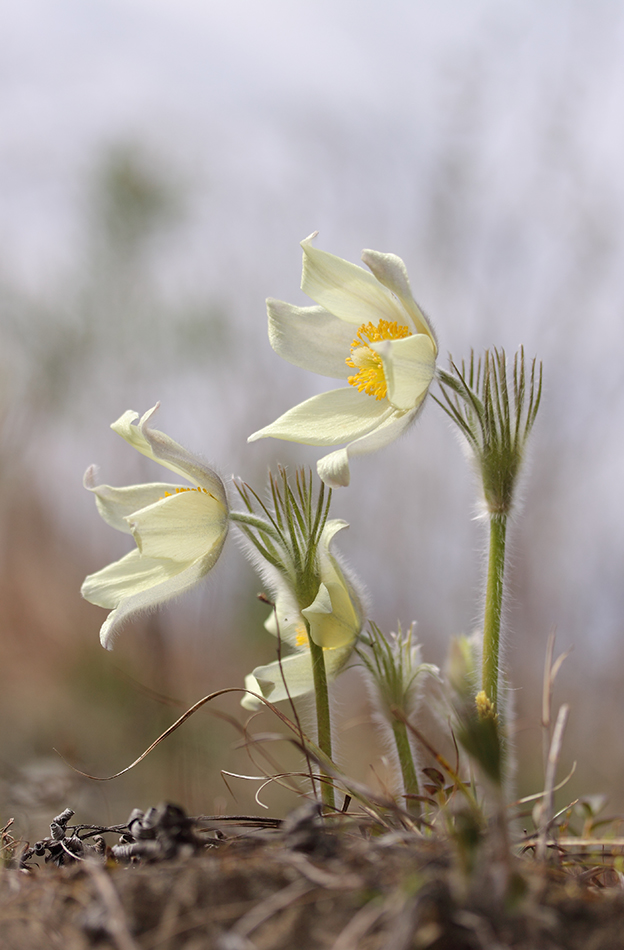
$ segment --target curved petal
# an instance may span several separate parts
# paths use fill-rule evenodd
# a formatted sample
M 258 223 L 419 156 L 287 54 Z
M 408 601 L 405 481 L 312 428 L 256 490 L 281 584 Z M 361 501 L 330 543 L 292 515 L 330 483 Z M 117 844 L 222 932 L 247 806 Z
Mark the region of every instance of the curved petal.
M 246 689 L 250 690 L 252 692 L 244 694 L 244 695 L 240 703 L 242 707 L 254 712 L 262 708 L 263 704 L 253 693 L 262 695 L 261 687 L 253 674 L 247 674 L 244 683 Z
M 96 504 L 99 514 L 107 524 L 125 533 L 131 533 L 131 528 L 126 519 L 135 512 L 152 504 L 163 498 L 166 492 L 174 493 L 178 486 L 162 482 L 122 487 L 115 487 L 104 484 L 95 485 L 95 467 L 91 466 L 85 474 L 83 485 L 95 495 Z
M 317 463 L 317 472 L 320 478 L 328 487 L 336 489 L 342 487 L 348 487 L 350 483 L 349 457 L 346 447 L 335 451 L 320 459 Z
M 110 609 L 116 608 L 123 599 L 134 596 L 170 579 L 184 569 L 187 565 L 161 559 L 142 557 L 138 550 L 134 549 L 119 560 L 108 565 L 99 571 L 86 577 L 81 588 L 81 593 L 84 598 L 95 605 Z
M 268 426 L 254 433 L 248 438 L 249 442 L 265 437 L 273 437 L 312 445 L 329 446 L 359 438 L 376 429 L 394 412 L 385 399 L 378 400 L 358 392 L 353 386 L 331 391 L 312 397 L 289 410 Z
M 384 421 L 380 426 L 369 434 L 351 443 L 346 447 L 349 458 L 377 451 L 394 441 L 409 427 L 415 419 L 423 403 L 426 394 L 423 394 L 418 404 L 410 410 L 406 412 L 395 411 L 393 416 Z
M 188 564 L 160 561 L 143 557 L 135 550 L 124 558 L 85 580 L 82 591 L 85 598 L 94 602 L 90 593 L 97 597 L 99 590 L 104 600 L 104 591 L 108 584 L 110 601 L 116 600 L 117 604 L 101 627 L 100 638 L 103 647 L 110 650 L 119 631 L 125 622 L 140 612 L 154 607 L 190 589 L 211 569 L 215 559 L 209 556 Z M 103 577 L 107 572 L 111 572 L 108 578 Z
M 355 331 L 353 325 L 345 323 L 321 307 L 301 308 L 269 297 L 267 303 L 269 341 L 277 354 L 292 364 L 321 375 L 345 380 L 353 371 L 346 364 Z
M 436 337 L 432 327 L 413 297 L 406 268 L 402 259 L 396 255 L 365 249 L 362 253 L 362 260 L 369 267 L 376 279 L 396 295 L 412 319 L 415 328 L 418 332 L 427 334 L 434 344 L 434 350 L 437 356 L 437 346 Z
M 153 558 L 163 558 L 186 562 L 205 556 L 215 550 L 220 553 L 227 532 L 228 516 L 221 502 L 205 491 L 197 489 L 182 490 L 130 515 L 128 521 L 140 552 L 145 556 Z
M 133 424 L 138 418 L 138 413 L 130 410 L 126 411 L 111 427 L 138 451 L 194 484 L 200 486 L 219 498 L 223 505 L 227 506 L 225 490 L 222 480 L 211 468 L 159 430 L 150 429 L 148 424 L 159 407 L 158 402 L 154 407 L 143 415 L 137 425 Z
M 289 694 L 292 698 L 311 692 L 314 688 L 310 651 L 305 650 L 263 666 L 256 667 L 252 674 L 259 685 L 261 694 L 272 702 L 278 702 L 288 698 Z
M 315 642 L 325 648 L 341 647 L 354 642 L 361 630 L 363 619 L 363 612 L 359 597 L 336 558 L 331 551 L 332 542 L 338 532 L 348 527 L 348 523 L 339 519 L 331 519 L 325 526 L 322 533 L 318 550 L 319 572 L 322 583 L 314 603 L 301 612 L 310 623 L 310 635 Z
M 263 696 L 273 702 L 279 702 L 289 697 L 294 698 L 313 692 L 314 685 L 310 652 L 306 650 L 284 658 L 281 663 L 277 661 L 254 669 L 252 674 L 259 686 Z M 351 647 L 325 651 L 325 662 L 328 679 L 333 680 L 343 667 L 352 651 Z
M 301 289 L 320 305 L 342 320 L 357 325 L 369 322 L 378 323 L 381 318 L 414 328 L 408 313 L 396 297 L 371 274 L 358 266 L 312 246 L 311 242 L 317 232 L 301 242 L 304 253 Z
M 407 412 L 394 411 L 369 433 L 355 440 L 345 447 L 329 454 L 320 459 L 317 464 L 317 471 L 322 481 L 331 488 L 345 487 L 349 485 L 350 479 L 349 461 L 351 457 L 374 452 L 386 446 L 400 436 L 416 417 L 424 402 L 424 393 L 417 405 Z
M 331 519 L 326 522 L 321 535 L 319 548 L 322 556 L 330 551 L 331 545 L 335 536 L 342 530 L 349 528 L 349 523 L 342 519 Z
M 392 406 L 399 410 L 408 410 L 414 407 L 428 389 L 434 376 L 436 363 L 434 344 L 430 337 L 422 332 L 402 339 L 394 340 L 386 340 L 371 344 L 371 348 L 381 357 L 388 390 L 387 397 Z
M 337 572 L 333 571 L 337 580 L 321 583 L 314 602 L 308 607 L 301 611 L 310 624 L 310 636 L 315 643 L 325 648 L 335 648 L 353 644 L 360 630 L 360 622 L 353 605 L 350 595 L 343 578 L 338 579 Z

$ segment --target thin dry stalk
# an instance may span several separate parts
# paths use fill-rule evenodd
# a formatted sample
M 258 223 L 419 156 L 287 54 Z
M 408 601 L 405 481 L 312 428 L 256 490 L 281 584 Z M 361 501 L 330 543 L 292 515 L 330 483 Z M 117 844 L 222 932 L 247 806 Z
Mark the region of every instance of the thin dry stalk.
M 551 724 L 552 694 L 555 680 L 563 663 L 569 654 L 570 650 L 564 651 L 553 664 L 553 659 L 556 634 L 554 630 L 549 634 L 546 650 L 542 698 L 542 735 L 544 776 L 546 776 L 547 767 L 551 741 Z
M 537 858 L 544 861 L 547 854 L 547 836 L 553 818 L 555 777 L 563 740 L 563 736 L 570 708 L 568 704 L 563 704 L 559 710 L 553 733 L 547 760 L 544 795 L 541 807 L 538 831 Z

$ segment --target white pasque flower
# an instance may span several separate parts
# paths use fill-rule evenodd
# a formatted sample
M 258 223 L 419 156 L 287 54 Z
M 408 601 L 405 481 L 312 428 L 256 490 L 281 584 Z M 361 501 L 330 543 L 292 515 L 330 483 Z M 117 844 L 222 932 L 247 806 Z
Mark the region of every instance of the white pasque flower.
M 269 578 L 276 590 L 275 607 L 265 624 L 265 628 L 293 651 L 279 660 L 256 668 L 245 679 L 246 688 L 274 702 L 307 694 L 315 690 L 308 637 L 305 620 L 309 624 L 310 636 L 317 645 L 323 647 L 327 679 L 333 681 L 344 666 L 352 652 L 364 622 L 364 613 L 360 595 L 331 551 L 331 543 L 337 532 L 348 526 L 346 522 L 336 519 L 327 522 L 320 538 L 318 554 L 318 566 L 319 586 L 314 600 L 306 607 L 299 608 L 295 592 L 286 575 L 272 571 Z M 248 693 L 240 702 L 246 709 L 255 710 L 262 706 L 260 700 Z
M 349 458 L 380 449 L 395 440 L 417 416 L 435 374 L 437 343 L 432 328 L 412 296 L 405 265 L 398 256 L 365 249 L 361 257 L 371 272 L 312 246 L 316 232 L 301 242 L 303 249 L 302 288 L 319 306 L 301 308 L 275 299 L 267 299 L 270 343 L 276 352 L 291 363 L 328 377 L 345 378 L 350 386 L 319 394 L 290 409 L 273 423 L 252 434 L 248 441 L 271 437 L 318 446 L 348 445 L 322 458 L 317 465 L 320 478 L 332 488 L 349 485 Z
M 89 468 L 85 475 L 84 486 L 94 493 L 98 510 L 103 519 L 114 528 L 133 535 L 137 547 L 124 557 L 85 579 L 80 592 L 88 601 L 111 611 L 100 632 L 101 644 L 109 650 L 122 624 L 134 614 L 167 601 L 193 586 L 214 566 L 220 554 L 228 531 L 229 509 L 223 482 L 214 471 L 162 432 L 148 426 L 158 407 L 158 403 L 135 424 L 139 414 L 128 410 L 111 427 L 138 451 L 191 483 L 191 488 L 163 482 L 117 487 L 95 483 L 95 467 Z

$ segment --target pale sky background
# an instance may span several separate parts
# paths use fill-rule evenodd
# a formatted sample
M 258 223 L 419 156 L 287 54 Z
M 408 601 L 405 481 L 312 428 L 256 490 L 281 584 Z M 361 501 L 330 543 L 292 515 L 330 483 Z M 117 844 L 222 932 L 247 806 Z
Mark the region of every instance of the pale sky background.
M 270 442 L 246 446 L 245 437 L 300 400 L 332 384 L 281 363 L 268 346 L 263 298 L 270 295 L 301 304 L 299 240 L 319 229 L 317 246 L 357 262 L 364 246 L 396 253 L 405 260 L 415 295 L 437 327 L 443 359 L 496 344 L 512 352 L 520 345 L 543 360 L 546 385 L 514 547 L 517 623 L 524 638 L 510 645 L 511 659 L 529 638 L 540 668 L 547 631 L 556 624 L 562 646 L 574 644 L 580 656 L 604 659 L 623 637 L 622 559 L 624 530 L 622 418 L 624 349 L 624 3 L 615 1 L 421 0 L 278 2 L 169 0 L 24 0 L 4 8 L 0 47 L 0 281 L 4 298 L 5 404 L 9 404 L 7 448 L 18 444 L 42 494 L 54 490 L 56 517 L 89 546 L 92 571 L 123 550 L 97 518 L 80 482 L 85 466 L 97 460 L 111 483 L 160 476 L 141 467 L 107 426 L 128 407 L 143 412 L 161 398 L 160 427 L 228 472 L 256 479 L 275 459 L 312 464 L 321 453 Z M 460 451 L 440 411 L 431 403 L 415 430 L 380 455 L 354 463 L 351 488 L 337 494 L 333 513 L 352 522 L 343 548 L 370 588 L 375 617 L 385 626 L 416 619 L 439 661 L 451 634 L 469 629 L 480 613 L 474 590 L 482 568 L 472 486 Z M 141 272 L 146 294 L 141 328 L 122 337 L 102 306 L 93 318 L 108 349 L 73 379 L 72 328 L 93 256 L 91 205 L 94 178 L 109 150 L 127 146 L 178 192 L 183 214 L 150 243 Z M 39 370 L 41 327 L 54 337 L 56 322 L 67 330 L 65 402 L 37 426 L 22 426 Z M 175 337 L 177 313 L 216 306 L 225 317 L 225 350 L 215 350 L 207 337 L 205 362 L 168 357 L 166 331 Z M 223 611 L 241 565 L 232 554 L 215 597 Z M 159 312 L 158 330 L 150 331 L 151 314 Z

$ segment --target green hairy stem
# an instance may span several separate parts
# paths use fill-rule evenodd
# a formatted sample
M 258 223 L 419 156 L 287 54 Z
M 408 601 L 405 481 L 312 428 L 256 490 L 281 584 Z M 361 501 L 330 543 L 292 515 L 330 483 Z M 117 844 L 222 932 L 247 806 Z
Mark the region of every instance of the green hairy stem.
M 498 714 L 498 692 L 500 637 L 504 582 L 505 554 L 507 515 L 496 514 L 490 516 L 490 531 L 489 554 L 484 620 L 483 643 L 482 688 L 486 697 L 492 704 L 494 714 Z
M 309 625 L 306 621 L 312 664 L 316 702 L 318 739 L 318 744 L 320 748 L 331 761 L 332 755 L 331 721 L 330 716 L 328 687 L 323 648 L 315 643 L 309 635 Z M 331 809 L 335 809 L 335 798 L 333 785 L 330 776 L 323 772 L 321 773 L 328 779 L 321 782 L 321 791 L 324 804 Z
M 395 720 L 392 725 L 403 781 L 404 789 L 406 795 L 419 795 L 419 787 L 411 748 L 409 740 L 407 727 L 404 721 Z M 408 798 L 406 801 L 406 808 L 409 810 L 418 810 L 418 803 Z

